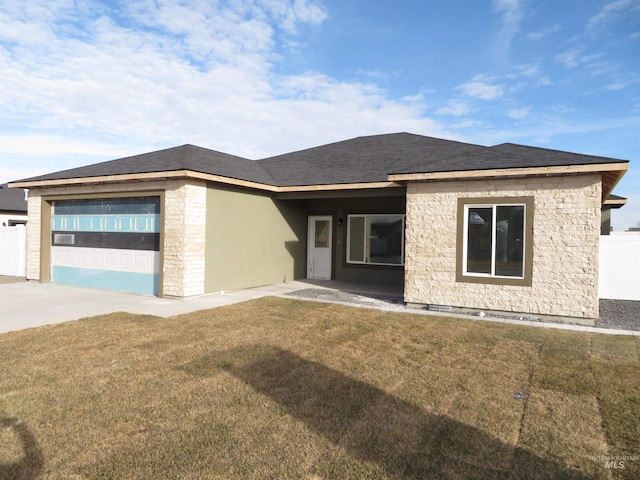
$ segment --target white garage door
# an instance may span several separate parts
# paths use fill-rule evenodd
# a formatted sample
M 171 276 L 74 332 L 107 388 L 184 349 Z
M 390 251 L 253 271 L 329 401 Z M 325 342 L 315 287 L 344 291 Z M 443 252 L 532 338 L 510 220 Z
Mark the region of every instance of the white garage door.
M 159 287 L 160 197 L 128 197 L 82 200 L 64 200 L 52 202 L 51 282 L 56 283 L 137 293 L 157 295 Z

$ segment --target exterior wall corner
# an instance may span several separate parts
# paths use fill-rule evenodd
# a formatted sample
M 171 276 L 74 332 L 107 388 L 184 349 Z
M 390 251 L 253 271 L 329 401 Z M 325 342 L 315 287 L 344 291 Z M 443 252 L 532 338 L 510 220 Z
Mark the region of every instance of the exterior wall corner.
M 205 183 L 184 181 L 177 181 L 168 183 L 164 197 L 163 238 L 163 262 L 161 295 L 171 297 L 186 297 L 204 294 L 206 227 L 206 207 L 207 189 Z
M 28 197 L 27 245 L 26 258 L 26 278 L 29 280 L 41 280 L 41 258 L 42 226 L 43 222 L 47 220 L 43 214 L 42 207 L 42 198 L 37 191 L 31 190 Z

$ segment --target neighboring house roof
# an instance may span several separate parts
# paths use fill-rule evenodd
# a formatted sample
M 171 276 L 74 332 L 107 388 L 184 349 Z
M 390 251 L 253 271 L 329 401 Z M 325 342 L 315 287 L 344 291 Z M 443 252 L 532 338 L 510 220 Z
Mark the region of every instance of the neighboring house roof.
M 605 200 L 604 205 L 608 206 L 613 209 L 618 209 L 624 206 L 627 202 L 627 198 L 612 194 Z
M 2 184 L 0 187 L 0 212 L 8 212 L 21 213 L 26 215 L 27 211 L 27 202 L 23 190 L 8 188 L 8 184 Z
M 397 133 L 361 137 L 254 161 L 190 145 L 186 145 L 35 177 L 16 182 L 16 186 L 39 186 L 63 184 L 65 180 L 92 178 L 96 181 L 118 181 L 112 176 L 172 173 L 174 177 L 183 172 L 194 172 L 202 174 L 199 178 L 220 181 L 233 178 L 236 184 L 276 191 L 302 187 L 364 185 L 385 185 L 392 186 L 393 182 L 507 175 L 527 175 L 535 171 L 539 174 L 594 172 L 603 173 L 603 196 L 607 196 L 627 168 L 628 161 L 506 143 L 488 147 L 406 133 Z

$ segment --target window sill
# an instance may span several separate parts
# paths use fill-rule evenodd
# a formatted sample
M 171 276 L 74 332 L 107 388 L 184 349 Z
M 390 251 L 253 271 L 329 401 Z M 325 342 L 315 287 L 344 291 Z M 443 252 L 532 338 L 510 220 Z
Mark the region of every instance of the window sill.
M 490 277 L 456 274 L 456 282 L 461 283 L 470 283 L 494 285 L 520 286 L 527 287 L 531 287 L 532 281 L 530 277 L 520 278 L 498 277 Z
M 387 268 L 391 269 L 404 268 L 405 264 L 391 264 L 377 263 L 355 262 L 344 262 L 343 265 L 344 267 L 367 268 L 367 267 L 378 268 Z

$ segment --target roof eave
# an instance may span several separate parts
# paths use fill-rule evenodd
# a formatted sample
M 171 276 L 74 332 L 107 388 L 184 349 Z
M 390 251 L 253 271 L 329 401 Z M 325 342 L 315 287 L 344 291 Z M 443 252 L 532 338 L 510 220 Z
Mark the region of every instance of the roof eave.
M 622 207 L 627 204 L 627 200 L 626 198 L 624 199 L 608 199 L 603 202 L 603 205 L 608 206 L 614 209 L 618 209 Z
M 0 213 L 4 215 L 27 215 L 27 210 L 25 209 L 10 209 L 0 208 Z
M 535 176 L 558 175 L 581 173 L 592 173 L 612 171 L 617 171 L 626 172 L 628 168 L 628 162 L 594 164 L 553 166 L 529 167 L 522 167 L 495 169 L 469 170 L 460 170 L 436 172 L 392 173 L 388 175 L 388 180 L 397 182 L 439 180 L 485 178 L 524 176 Z
M 393 181 L 384 181 L 380 182 L 367 182 L 355 183 L 333 184 L 304 185 L 288 186 L 278 187 L 277 192 L 305 192 L 328 191 L 345 190 L 368 189 L 393 188 L 404 187 L 403 184 Z
M 9 188 L 41 188 L 62 187 L 148 181 L 157 181 L 177 179 L 191 179 L 230 185 L 278 193 L 285 192 L 308 192 L 343 190 L 389 188 L 400 187 L 404 185 L 393 181 L 308 185 L 280 186 L 270 185 L 251 181 L 187 170 L 177 170 L 179 171 L 157 172 L 115 175 L 31 181 L 22 181 L 10 183 Z
M 624 175 L 628 169 L 628 162 L 625 166 L 624 170 L 602 172 L 602 203 L 604 204 L 612 193 L 614 189 Z M 626 198 L 625 201 L 626 204 Z
M 271 190 L 277 187 L 256 182 L 187 170 L 176 170 L 174 171 L 140 173 L 72 178 L 29 181 L 21 181 L 9 183 L 9 188 L 44 188 L 119 183 L 146 181 L 156 181 L 180 179 L 182 178 L 217 182 L 266 190 Z
M 598 173 L 602 175 L 603 183 L 602 193 L 603 203 L 609 196 L 628 168 L 628 162 L 607 163 L 580 165 L 514 168 L 420 173 L 410 173 L 388 174 L 388 181 L 332 184 L 278 186 L 224 176 L 186 170 L 126 174 L 73 178 L 14 182 L 9 184 L 9 188 L 37 188 L 60 187 L 146 181 L 157 181 L 177 179 L 191 179 L 224 184 L 272 192 L 302 192 L 403 187 L 406 182 L 417 181 L 437 181 L 483 179 L 488 178 L 508 178 Z
M 591 164 L 557 166 L 525 167 L 495 169 L 418 173 L 410 173 L 388 174 L 389 181 L 402 182 L 425 181 L 468 180 L 494 178 L 509 178 L 543 176 L 554 176 L 596 173 L 602 175 L 602 200 L 606 200 L 628 169 L 629 161 L 622 162 Z

